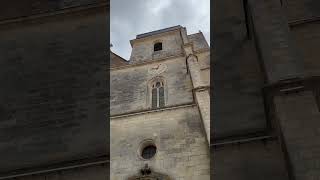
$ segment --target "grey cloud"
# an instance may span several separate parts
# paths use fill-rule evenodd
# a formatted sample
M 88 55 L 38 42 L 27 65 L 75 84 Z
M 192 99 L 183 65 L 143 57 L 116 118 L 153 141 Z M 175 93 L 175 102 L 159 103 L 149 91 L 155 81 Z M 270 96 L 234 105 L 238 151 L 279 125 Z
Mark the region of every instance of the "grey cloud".
M 111 0 L 111 14 L 110 18 L 111 22 L 111 43 L 113 44 L 112 51 L 125 58 L 125 59 L 129 59 L 131 51 L 129 40 L 134 39 L 137 34 L 139 34 L 168 27 L 178 25 L 186 26 L 189 34 L 198 32 L 201 29 L 209 44 L 210 36 L 210 8 L 209 6 L 210 0 L 133 0 Z

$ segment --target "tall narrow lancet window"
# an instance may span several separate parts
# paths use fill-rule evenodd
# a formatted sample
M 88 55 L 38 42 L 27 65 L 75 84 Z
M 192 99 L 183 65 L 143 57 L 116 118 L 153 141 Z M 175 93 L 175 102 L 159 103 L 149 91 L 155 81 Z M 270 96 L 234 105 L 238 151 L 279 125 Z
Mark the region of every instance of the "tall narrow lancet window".
M 152 88 L 152 108 L 159 108 L 164 107 L 165 104 L 164 99 L 164 83 L 161 81 L 155 81 L 157 82 L 153 83 Z

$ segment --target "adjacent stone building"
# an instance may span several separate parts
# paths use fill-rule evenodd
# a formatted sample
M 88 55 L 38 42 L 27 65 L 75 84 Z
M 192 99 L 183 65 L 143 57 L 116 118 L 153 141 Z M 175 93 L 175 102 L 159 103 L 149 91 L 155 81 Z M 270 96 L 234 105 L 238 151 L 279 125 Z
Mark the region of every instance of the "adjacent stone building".
M 319 94 L 320 56 L 320 0 L 243 0 L 239 1 L 229 0 L 214 0 L 213 5 L 213 32 L 214 52 L 212 56 L 213 66 L 213 79 L 214 89 L 212 93 L 212 115 L 211 146 L 212 178 L 218 180 L 243 180 L 247 179 L 262 180 L 311 180 L 320 179 L 320 130 Z
M 0 151 L 0 179 L 31 180 L 106 180 L 109 176 L 109 149 L 108 124 L 106 120 L 108 106 L 108 94 L 106 80 L 108 76 L 107 66 L 108 54 L 108 28 L 107 24 L 109 4 L 106 0 L 31 0 L 25 1 L 11 0 L 2 2 L 0 8 Z
M 188 35 L 185 27 L 175 26 L 139 35 L 131 41 L 132 51 L 129 62 L 112 53 L 110 77 L 111 81 L 111 97 L 110 101 L 111 115 L 110 125 L 111 133 L 110 156 L 111 160 L 110 173 L 112 180 L 148 179 L 185 180 L 210 180 L 209 150 L 210 136 L 210 113 L 209 94 L 210 50 L 202 32 Z

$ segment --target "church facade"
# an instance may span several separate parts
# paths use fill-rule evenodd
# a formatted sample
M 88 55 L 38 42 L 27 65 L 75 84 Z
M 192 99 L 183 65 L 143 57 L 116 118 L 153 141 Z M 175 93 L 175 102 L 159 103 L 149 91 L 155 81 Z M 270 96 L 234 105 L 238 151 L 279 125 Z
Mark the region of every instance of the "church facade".
M 209 46 L 201 32 L 188 35 L 185 27 L 179 26 L 172 27 L 137 35 L 135 39 L 130 41 L 132 48 L 130 60 L 128 62 L 111 51 L 110 88 L 110 135 L 110 175 L 110 179 L 115 180 L 140 179 L 159 179 L 210 180 L 210 153 L 209 149 L 210 139 L 210 111 L 209 94 L 210 82 L 209 78 L 210 70 L 210 53 Z

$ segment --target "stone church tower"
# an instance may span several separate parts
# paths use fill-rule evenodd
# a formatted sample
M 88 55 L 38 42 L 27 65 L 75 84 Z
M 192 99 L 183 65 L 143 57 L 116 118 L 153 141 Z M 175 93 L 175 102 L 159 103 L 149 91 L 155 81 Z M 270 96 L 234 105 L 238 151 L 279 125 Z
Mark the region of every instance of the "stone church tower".
M 201 32 L 188 35 L 185 27 L 176 26 L 138 35 L 131 41 L 132 51 L 129 62 L 111 52 L 111 99 L 110 103 L 111 111 L 110 130 L 111 128 L 110 153 L 111 162 L 110 171 L 112 180 L 117 180 L 157 178 L 165 179 L 210 180 L 209 146 L 210 142 L 210 114 L 209 95 L 210 53 L 209 46 Z

